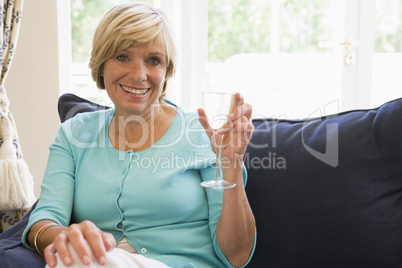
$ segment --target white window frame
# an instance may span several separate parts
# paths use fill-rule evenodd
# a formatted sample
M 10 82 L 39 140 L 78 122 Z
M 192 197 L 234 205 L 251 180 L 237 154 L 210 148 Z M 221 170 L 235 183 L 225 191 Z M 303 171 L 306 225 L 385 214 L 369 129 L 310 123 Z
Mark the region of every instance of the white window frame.
M 202 106 L 201 93 L 202 80 L 207 63 L 208 39 L 208 33 L 207 0 L 155 0 L 155 5 L 160 7 L 168 13 L 172 22 L 177 38 L 180 55 L 180 59 L 177 73 L 171 84 L 167 97 L 173 102 L 188 109 L 194 109 Z
M 57 0 L 57 17 L 58 21 L 57 30 L 58 34 L 59 68 L 59 86 L 60 94 L 62 94 L 70 91 L 72 87 L 71 76 L 71 65 L 72 61 L 71 50 L 71 5 L 70 1 L 61 0 Z

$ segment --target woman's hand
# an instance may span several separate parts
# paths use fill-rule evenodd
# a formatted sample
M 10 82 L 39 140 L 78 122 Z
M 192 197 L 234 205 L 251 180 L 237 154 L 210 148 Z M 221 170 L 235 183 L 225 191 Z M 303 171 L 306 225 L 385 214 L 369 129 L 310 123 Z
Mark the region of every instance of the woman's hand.
M 235 96 L 236 104 L 228 116 L 228 120 L 222 127 L 217 130 L 213 130 L 208 122 L 205 111 L 202 108 L 198 109 L 201 124 L 204 128 L 211 142 L 212 149 L 217 156 L 219 153 L 219 147 L 221 147 L 221 157 L 222 161 L 233 161 L 238 160 L 242 161 L 248 145 L 254 131 L 254 127 L 251 121 L 252 112 L 252 108 L 250 104 L 244 102 L 244 98 L 240 93 L 236 93 Z
M 106 252 L 112 249 L 116 246 L 116 242 L 112 234 L 103 232 L 93 223 L 89 221 L 84 221 L 80 223 L 71 225 L 56 236 L 53 241 L 44 251 L 45 258 L 47 263 L 50 267 L 56 267 L 57 261 L 55 254 L 57 252 L 64 265 L 68 266 L 72 264 L 72 256 L 68 249 L 68 243 L 70 243 L 83 264 L 88 266 L 92 261 L 92 252 L 99 265 L 106 265 Z

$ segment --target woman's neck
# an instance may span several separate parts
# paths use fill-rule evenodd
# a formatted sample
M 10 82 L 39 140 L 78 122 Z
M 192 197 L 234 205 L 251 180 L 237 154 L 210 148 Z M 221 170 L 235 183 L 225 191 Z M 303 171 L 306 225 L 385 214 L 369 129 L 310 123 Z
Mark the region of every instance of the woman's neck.
M 167 130 L 171 123 L 172 119 L 169 107 L 170 105 L 163 104 L 161 105 L 155 105 L 153 109 L 141 116 L 138 115 L 124 116 L 116 112 L 111 124 L 109 131 L 110 140 L 116 149 L 124 151 L 132 149 L 135 151 L 140 151 L 153 145 L 156 141 L 160 139 Z

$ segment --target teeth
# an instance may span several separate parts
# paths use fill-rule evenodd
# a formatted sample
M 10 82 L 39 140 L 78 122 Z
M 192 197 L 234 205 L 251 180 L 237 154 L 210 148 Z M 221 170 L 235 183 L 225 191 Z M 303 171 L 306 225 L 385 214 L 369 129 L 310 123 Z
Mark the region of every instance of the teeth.
M 145 94 L 148 90 L 149 89 L 141 89 L 141 90 L 129 88 L 124 86 L 121 86 L 123 89 L 124 90 L 127 92 L 137 95 L 141 95 Z

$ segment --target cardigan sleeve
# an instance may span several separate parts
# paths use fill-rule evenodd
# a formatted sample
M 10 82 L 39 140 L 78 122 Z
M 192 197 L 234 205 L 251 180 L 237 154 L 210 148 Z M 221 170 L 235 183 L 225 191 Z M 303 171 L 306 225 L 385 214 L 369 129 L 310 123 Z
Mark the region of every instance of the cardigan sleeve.
M 49 147 L 50 152 L 42 184 L 41 185 L 41 192 L 38 204 L 36 208 L 31 215 L 27 227 L 23 233 L 22 238 L 22 242 L 26 248 L 30 248 L 27 243 L 27 235 L 32 226 L 37 222 L 45 219 L 54 221 L 63 226 L 68 226 L 70 223 L 73 201 L 74 191 L 74 184 L 75 164 L 72 151 L 67 137 L 64 130 L 64 125 L 62 125 L 57 133 L 54 143 Z

